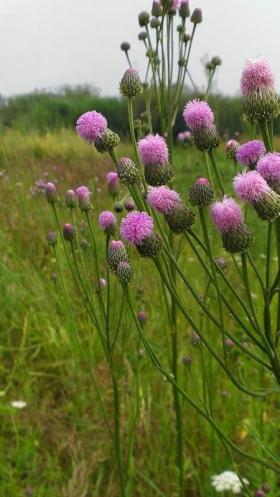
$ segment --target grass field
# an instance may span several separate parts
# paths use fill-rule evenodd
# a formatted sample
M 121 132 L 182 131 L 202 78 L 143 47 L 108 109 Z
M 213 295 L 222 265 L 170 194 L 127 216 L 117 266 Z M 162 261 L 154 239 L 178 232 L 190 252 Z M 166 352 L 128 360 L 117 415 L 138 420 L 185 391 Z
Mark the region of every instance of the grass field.
M 109 157 L 98 155 L 70 131 L 42 135 L 35 134 L 23 135 L 12 131 L 1 136 L 0 144 L 0 185 L 1 190 L 0 227 L 1 270 L 0 275 L 0 352 L 1 356 L 0 369 L 0 497 L 59 497 L 118 497 L 117 472 L 112 454 L 112 445 L 99 406 L 91 375 L 93 373 L 100 388 L 109 423 L 113 422 L 112 389 L 107 367 L 102 356 L 99 343 L 63 262 L 68 286 L 80 338 L 89 355 L 92 371 L 88 371 L 72 333 L 73 323 L 62 294 L 60 278 L 52 282 L 51 273 L 57 272 L 56 261 L 46 241 L 46 233 L 54 227 L 51 211 L 43 195 L 38 193 L 38 179 L 55 181 L 61 196 L 60 209 L 62 223 L 71 220 L 63 202 L 64 190 L 86 184 L 93 192 L 93 219 L 104 208 L 111 208 L 105 181 L 106 172 L 113 168 Z M 123 454 L 127 456 L 130 427 L 137 413 L 137 426 L 133 449 L 134 459 L 134 497 L 176 497 L 175 426 L 170 386 L 153 367 L 141 348 L 134 325 L 125 306 L 116 349 L 116 357 L 121 394 L 121 430 Z M 279 403 L 273 395 L 262 399 L 250 398 L 238 391 L 200 345 L 194 345 L 193 331 L 180 319 L 180 381 L 198 402 L 209 404 L 220 426 L 239 447 L 263 457 L 265 450 L 259 439 L 259 434 L 272 452 L 278 452 Z M 187 489 L 187 497 L 210 497 L 216 495 L 210 484 L 211 475 L 234 468 L 230 456 L 212 429 L 185 403 L 183 409 Z M 158 354 L 168 366 L 170 344 L 166 322 L 158 304 L 163 297 L 157 284 L 157 277 L 149 261 L 142 261 L 134 254 L 135 277 L 132 287 L 136 308 L 148 312 L 147 332 Z M 176 184 L 185 199 L 191 183 L 197 176 L 206 174 L 204 157 L 194 150 L 177 147 L 175 151 Z M 269 374 L 254 370 L 254 363 L 240 355 L 233 347 L 229 354 L 229 362 L 251 388 L 272 384 Z M 250 494 L 264 482 L 269 480 L 273 497 L 279 495 L 276 475 L 237 455 L 240 473 L 250 481 Z M 181 258 L 184 271 L 195 283 L 195 288 L 202 297 L 207 281 L 196 262 L 190 248 L 185 246 Z M 250 209 L 245 215 L 257 238 L 251 251 L 257 263 L 262 265 L 265 257 L 265 227 Z M 220 348 L 219 335 L 186 294 L 185 303 L 216 348 Z M 226 257 L 233 284 L 242 291 L 242 284 L 230 258 L 223 251 L 219 235 L 213 229 L 212 234 L 216 255 Z M 218 155 L 223 178 L 230 194 L 233 164 L 225 158 L 221 146 Z M 233 324 L 230 316 L 226 316 L 229 329 L 253 351 L 253 346 Z M 105 278 L 104 237 L 100 232 L 98 245 Z M 120 287 L 115 282 L 114 291 L 117 297 L 116 321 L 123 297 Z M 257 310 L 260 297 L 259 285 L 254 280 L 253 297 Z M 215 294 L 210 291 L 207 303 L 216 313 Z M 26 407 L 19 410 L 10 404 L 16 400 L 26 401 Z M 192 358 L 192 366 L 186 366 L 181 360 L 186 356 Z M 121 146 L 122 155 L 130 154 L 129 146 Z M 277 270 L 273 252 L 273 271 Z M 62 251 L 60 246 L 57 250 L 62 261 Z M 199 374 L 203 365 L 204 375 Z

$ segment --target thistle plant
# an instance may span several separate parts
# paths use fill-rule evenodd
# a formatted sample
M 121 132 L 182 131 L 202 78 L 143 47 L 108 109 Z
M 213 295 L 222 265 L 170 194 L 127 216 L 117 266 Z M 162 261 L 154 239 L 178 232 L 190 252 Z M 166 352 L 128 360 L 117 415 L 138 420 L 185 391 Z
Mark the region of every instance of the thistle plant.
M 221 141 L 214 123 L 214 113 L 206 101 L 196 99 L 186 103 L 184 118 L 193 135 L 194 143 L 201 155 L 200 175 L 192 185 L 186 177 L 182 195 L 176 191 L 176 169 L 173 163 L 173 148 L 172 130 L 185 77 L 196 27 L 202 20 L 200 9 L 196 9 L 191 15 L 192 33 L 186 43 L 185 23 L 189 15 L 188 2 L 154 1 L 152 8 L 153 19 L 144 11 L 139 16 L 139 24 L 144 30 L 141 37 L 147 51 L 160 121 L 160 130 L 153 130 L 150 116 L 148 133 L 137 141 L 134 127 L 133 102 L 144 91 L 138 72 L 131 68 L 126 71 L 120 83 L 121 92 L 128 102 L 128 119 L 131 137 L 131 157 L 119 157 L 119 137 L 109 129 L 106 118 L 95 111 L 90 111 L 79 117 L 76 128 L 79 135 L 99 152 L 108 154 L 115 169 L 107 175 L 108 192 L 114 205 L 130 202 L 131 208 L 121 212 L 120 221 L 112 211 L 96 212 L 95 199 L 87 185 L 68 191 L 65 197 L 70 219 L 63 226 L 59 211 L 59 196 L 53 183 L 46 186 L 46 198 L 50 206 L 73 282 L 100 342 L 111 378 L 114 402 L 114 427 L 109 423 L 96 377 L 89 366 L 98 397 L 100 408 L 113 442 L 119 480 L 121 497 L 132 496 L 135 477 L 134 439 L 139 415 L 139 394 L 137 386 L 135 413 L 126 438 L 121 435 L 121 393 L 116 353 L 124 308 L 131 319 L 131 333 L 135 333 L 135 350 L 140 344 L 156 371 L 172 389 L 176 431 L 177 494 L 182 497 L 186 494 L 186 458 L 182 417 L 185 403 L 208 424 L 211 432 L 223 445 L 236 473 L 228 472 L 213 477 L 213 486 L 224 491 L 242 492 L 248 496 L 248 480 L 239 474 L 241 463 L 247 461 L 273 473 L 280 473 L 279 457 L 267 447 L 260 430 L 245 447 L 222 429 L 213 406 L 213 392 L 205 362 L 207 356 L 215 364 L 220 375 L 246 398 L 251 398 L 254 403 L 262 402 L 269 396 L 276 400 L 279 394 L 280 376 L 280 362 L 278 349 L 280 333 L 280 237 L 279 154 L 274 150 L 272 121 L 280 112 L 270 69 L 261 61 L 246 66 L 241 79 L 245 116 L 262 135 L 262 141 L 256 140 L 240 145 L 233 142 L 227 145 L 227 154 L 241 170 L 232 179 L 232 190 L 226 191 L 215 152 Z M 139 257 L 145 258 L 154 276 L 153 285 L 158 285 L 164 304 L 154 302 L 166 319 L 171 349 L 160 353 L 149 331 L 149 319 L 135 307 L 135 280 L 139 267 Z M 182 374 L 182 367 L 192 367 L 187 357 L 181 365 L 179 358 L 183 329 L 187 326 L 201 350 L 201 371 L 203 390 L 192 396 Z M 179 35 L 179 52 L 185 63 L 179 66 L 175 87 L 173 83 L 172 32 L 177 11 L 181 20 Z M 77 203 L 87 226 L 89 259 L 86 255 L 77 227 Z M 264 227 L 267 231 L 265 263 L 252 251 L 255 238 L 262 236 Z M 57 251 L 58 239 L 49 235 L 49 243 L 55 254 L 58 272 L 63 274 Z M 243 359 L 250 363 L 259 376 L 244 377 L 242 367 Z M 199 269 L 194 277 L 185 258 L 186 250 L 191 253 Z M 75 332 L 77 342 L 88 366 L 88 356 Z M 135 382 L 139 386 L 139 362 L 136 363 Z M 151 28 L 156 32 L 156 46 L 152 45 Z M 250 221 L 253 216 L 259 228 L 254 231 Z M 258 308 L 253 297 L 252 287 L 257 291 Z M 129 44 L 122 44 L 128 61 Z M 67 289 L 63 282 L 64 298 L 69 301 Z M 121 297 L 116 303 L 115 284 Z M 244 203 L 249 205 L 244 216 Z M 229 353 L 233 346 L 237 355 Z M 102 243 L 98 232 L 103 234 Z

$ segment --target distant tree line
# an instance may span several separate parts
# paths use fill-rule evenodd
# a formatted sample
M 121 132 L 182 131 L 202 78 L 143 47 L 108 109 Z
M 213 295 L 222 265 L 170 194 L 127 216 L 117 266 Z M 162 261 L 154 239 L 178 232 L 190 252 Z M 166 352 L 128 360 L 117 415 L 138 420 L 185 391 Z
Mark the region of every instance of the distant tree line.
M 9 128 L 27 132 L 34 130 L 44 133 L 50 130 L 57 130 L 63 128 L 73 128 L 79 115 L 89 110 L 94 109 L 106 115 L 110 127 L 117 132 L 125 139 L 128 135 L 126 100 L 120 97 L 101 97 L 94 88 L 87 86 L 80 86 L 75 88 L 65 87 L 57 92 L 39 91 L 6 99 L 0 96 L 0 128 Z M 231 97 L 220 95 L 214 95 L 209 98 L 209 102 L 215 113 L 215 121 L 221 135 L 232 137 L 237 132 L 243 133 L 247 130 L 242 115 L 242 103 L 240 97 Z M 182 111 L 186 101 L 195 97 L 191 94 L 186 94 L 182 99 L 174 131 L 175 135 L 186 128 L 182 115 Z M 135 113 L 137 119 L 141 114 L 145 110 L 144 99 L 138 98 L 135 102 Z M 276 122 L 276 131 L 280 132 L 280 125 Z M 155 118 L 153 127 L 157 129 L 157 123 Z

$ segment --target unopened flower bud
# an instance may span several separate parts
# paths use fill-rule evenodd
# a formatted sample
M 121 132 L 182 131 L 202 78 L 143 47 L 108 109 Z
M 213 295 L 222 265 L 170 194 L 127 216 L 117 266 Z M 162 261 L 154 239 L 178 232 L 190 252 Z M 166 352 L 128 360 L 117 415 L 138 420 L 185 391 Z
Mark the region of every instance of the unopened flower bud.
M 100 278 L 99 281 L 99 287 L 103 289 L 104 288 L 107 286 L 107 282 L 104 278 Z
M 125 41 L 123 42 L 122 42 L 120 47 L 122 51 L 127 52 L 129 51 L 131 47 L 129 43 L 130 42 Z
M 147 11 L 143 11 L 139 14 L 138 19 L 140 27 L 146 27 L 149 23 L 150 18 L 150 14 Z
M 225 347 L 230 350 L 231 349 L 233 348 L 234 344 L 234 343 L 230 338 L 226 338 L 225 341 Z
M 134 201 L 132 200 L 134 199 L 126 199 L 124 202 L 124 206 L 127 211 L 129 211 L 129 212 L 134 210 L 136 206 Z
M 210 183 L 206 178 L 198 178 L 195 182 L 190 189 L 189 194 L 190 201 L 192 205 L 200 207 L 204 207 L 208 206 L 213 202 L 214 196 L 214 192 Z
M 79 202 L 79 206 L 82 212 L 83 211 L 87 211 L 91 210 L 91 203 L 90 201 L 91 193 L 87 186 L 79 186 L 75 191 L 77 197 Z
M 119 160 L 117 167 L 117 172 L 121 183 L 126 184 L 132 184 L 136 182 L 139 178 L 139 172 L 137 167 L 135 163 L 130 159 L 126 157 L 124 157 Z
M 191 16 L 191 19 L 190 19 L 193 24 L 198 24 L 202 22 L 202 12 L 200 8 L 195 8 Z
M 146 40 L 148 35 L 147 34 L 145 31 L 141 31 L 138 35 L 139 42 L 140 41 L 144 41 Z
M 139 245 L 136 245 L 136 247 L 141 256 L 147 258 L 153 258 L 157 257 L 157 256 L 161 250 L 162 246 L 162 242 L 160 237 L 157 234 L 153 233 L 153 234 L 144 239 Z
M 266 494 L 262 489 L 258 489 L 255 493 L 255 497 L 265 497 Z
M 114 214 L 110 211 L 103 211 L 99 216 L 98 223 L 99 221 L 99 225 L 106 235 L 112 235 L 115 233 L 116 229 L 116 218 Z
M 120 240 L 112 240 L 109 246 L 107 256 L 107 262 L 109 267 L 112 271 L 116 270 L 119 263 L 123 261 L 128 263 L 128 256 L 124 245 L 122 241 Z
M 57 200 L 57 192 L 54 183 L 49 182 L 46 184 L 45 191 L 45 195 L 48 202 L 49 203 L 53 205 Z
M 137 318 L 139 322 L 142 326 L 146 324 L 148 317 L 147 313 L 144 311 L 140 311 L 138 312 L 137 313 Z
M 87 239 L 84 238 L 80 240 L 80 245 L 81 249 L 85 251 L 86 250 L 87 250 L 90 244 L 89 243 Z
M 160 26 L 160 22 L 157 18 L 153 17 L 150 22 L 150 24 L 151 28 L 155 29 L 159 27 Z
M 185 19 L 190 16 L 189 1 L 190 0 L 182 0 L 181 3 L 179 10 L 179 14 L 182 19 Z
M 56 232 L 50 231 L 49 233 L 48 231 L 47 237 L 47 241 L 49 245 L 56 245 L 57 241 L 57 236 Z
M 74 191 L 72 190 L 68 190 L 66 193 L 65 199 L 66 205 L 69 208 L 73 208 L 77 206 L 77 197 Z
M 226 260 L 222 257 L 215 257 L 214 260 L 215 263 L 218 268 L 223 271 L 224 270 L 227 268 L 227 264 Z
M 192 358 L 188 356 L 184 356 L 182 360 L 183 365 L 187 366 L 191 366 L 193 361 L 192 362 Z
M 58 274 L 56 272 L 52 272 L 50 277 L 51 281 L 53 281 L 55 284 L 58 278 Z
M 120 91 L 123 96 L 131 97 L 135 97 L 140 95 L 143 91 L 143 88 L 141 80 L 138 71 L 132 68 L 128 68 L 125 72 L 121 80 L 120 85 Z
M 63 235 L 65 240 L 71 242 L 73 241 L 75 235 L 74 228 L 71 223 L 68 223 L 63 226 Z
M 152 15 L 156 17 L 160 17 L 162 14 L 162 10 L 163 12 L 162 6 L 160 0 L 155 0 L 153 1 L 152 10 Z
M 114 203 L 113 208 L 115 212 L 119 213 L 123 211 L 124 209 L 123 203 L 120 201 L 118 201 Z
M 196 346 L 200 344 L 201 340 L 199 336 L 196 332 L 193 332 L 191 339 L 191 342 L 193 346 Z
M 124 284 L 127 284 L 131 282 L 133 275 L 133 270 L 129 263 L 124 261 L 121 261 L 118 265 L 116 270 L 116 274 L 120 282 Z
M 190 35 L 185 33 L 183 36 L 183 42 L 186 44 L 190 41 L 191 37 Z
M 239 144 L 236 140 L 230 139 L 226 144 L 226 156 L 229 160 L 230 159 L 236 160 L 236 155 L 240 145 Z
M 106 128 L 106 129 L 103 133 L 103 134 L 98 137 L 95 142 L 95 146 L 98 152 L 102 153 L 107 152 L 109 152 L 119 144 L 120 140 L 120 139 L 119 135 L 108 128 Z
M 222 61 L 220 57 L 218 56 L 214 56 L 213 58 L 212 56 L 211 62 L 215 67 L 218 66 L 220 66 L 222 63 Z

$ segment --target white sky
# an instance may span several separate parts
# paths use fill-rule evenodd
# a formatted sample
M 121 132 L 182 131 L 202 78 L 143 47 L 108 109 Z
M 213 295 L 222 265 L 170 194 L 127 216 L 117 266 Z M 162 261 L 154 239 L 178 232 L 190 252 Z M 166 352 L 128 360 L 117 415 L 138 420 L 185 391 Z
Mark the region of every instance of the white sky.
M 120 43 L 124 40 L 130 41 L 132 46 L 131 57 L 133 65 L 144 74 L 146 61 L 142 44 L 137 39 L 139 29 L 137 19 L 138 11 L 150 9 L 152 0 L 0 0 L 0 93 L 6 95 L 31 91 L 37 88 L 53 88 L 66 84 L 73 85 L 87 83 L 97 86 L 103 94 L 117 94 L 119 81 L 126 66 L 125 59 L 119 48 Z M 238 92 L 240 74 L 245 58 L 267 57 L 274 71 L 278 91 L 280 87 L 280 57 L 279 53 L 280 29 L 280 0 L 190 0 L 191 8 L 202 7 L 204 22 L 199 26 L 191 59 L 190 68 L 196 82 L 200 84 L 204 82 L 201 59 L 205 55 L 220 55 L 223 61 L 218 80 L 218 88 L 229 95 Z

